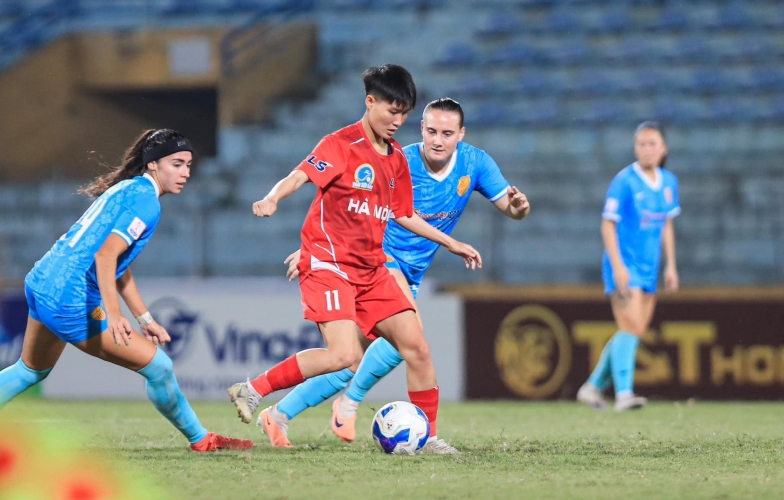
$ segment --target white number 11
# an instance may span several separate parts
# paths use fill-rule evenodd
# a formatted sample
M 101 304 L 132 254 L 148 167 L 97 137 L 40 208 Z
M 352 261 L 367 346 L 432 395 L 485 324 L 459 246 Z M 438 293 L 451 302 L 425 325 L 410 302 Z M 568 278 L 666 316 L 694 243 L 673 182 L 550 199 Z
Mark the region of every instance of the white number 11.
M 325 292 L 327 308 L 327 311 L 333 311 L 333 300 L 334 302 L 334 310 L 340 310 L 340 306 L 338 290 L 333 290 L 331 291 L 327 291 Z

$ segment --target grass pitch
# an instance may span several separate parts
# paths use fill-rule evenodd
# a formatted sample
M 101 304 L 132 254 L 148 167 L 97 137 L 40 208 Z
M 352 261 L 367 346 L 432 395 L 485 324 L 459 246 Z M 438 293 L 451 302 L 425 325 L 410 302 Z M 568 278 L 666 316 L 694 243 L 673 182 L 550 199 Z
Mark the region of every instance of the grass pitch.
M 356 444 L 346 445 L 335 438 L 329 428 L 330 404 L 306 411 L 291 423 L 290 438 L 296 447 L 291 450 L 272 449 L 256 425 L 241 425 L 231 403 L 193 404 L 207 429 L 256 441 L 253 451 L 190 454 L 185 440 L 146 402 L 56 402 L 31 400 L 13 401 L 3 413 L 23 416 L 31 425 L 76 427 L 81 430 L 84 448 L 107 457 L 126 472 L 157 484 L 172 498 L 207 499 L 328 499 L 473 498 L 487 500 L 496 498 L 667 499 L 784 498 L 784 403 L 655 403 L 641 411 L 618 414 L 611 411 L 599 412 L 575 403 L 539 403 L 497 402 L 442 405 L 438 433 L 464 452 L 460 456 L 385 456 L 375 449 L 368 430 L 376 405 L 361 405 Z

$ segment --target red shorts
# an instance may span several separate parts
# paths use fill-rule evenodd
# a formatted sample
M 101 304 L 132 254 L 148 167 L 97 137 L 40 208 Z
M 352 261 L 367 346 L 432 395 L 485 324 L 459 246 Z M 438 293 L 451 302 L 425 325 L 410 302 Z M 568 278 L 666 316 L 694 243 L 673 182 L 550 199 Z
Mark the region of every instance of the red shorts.
M 300 280 L 300 286 L 305 319 L 318 323 L 347 319 L 354 321 L 367 338 L 375 340 L 378 336 L 373 333 L 374 326 L 381 321 L 401 312 L 415 309 L 402 291 L 395 279 L 384 266 L 377 270 L 377 277 L 371 283 L 360 285 L 351 283 L 332 271 L 324 270 L 309 273 Z

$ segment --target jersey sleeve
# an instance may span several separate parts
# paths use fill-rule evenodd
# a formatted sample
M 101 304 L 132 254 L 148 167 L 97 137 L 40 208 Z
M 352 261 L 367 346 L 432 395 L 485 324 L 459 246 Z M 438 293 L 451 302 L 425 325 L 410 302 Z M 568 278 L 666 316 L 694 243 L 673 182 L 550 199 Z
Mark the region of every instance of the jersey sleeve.
M 121 237 L 129 246 L 140 239 L 146 231 L 153 231 L 157 224 L 160 217 L 160 206 L 154 193 L 146 191 L 142 192 L 129 195 L 127 200 L 122 204 L 118 216 L 115 218 L 111 233 Z
M 671 193 L 671 201 L 669 205 L 669 209 L 667 213 L 667 218 L 671 219 L 677 217 L 681 213 L 681 209 L 679 201 L 679 186 L 678 181 L 673 174 L 672 178 Z
M 486 153 L 481 152 L 478 159 L 478 172 L 475 190 L 494 203 L 506 195 L 507 189 L 510 185 L 503 175 L 499 167 L 492 157 Z
M 319 187 L 324 188 L 340 176 L 345 171 L 346 167 L 345 152 L 338 141 L 332 136 L 325 136 L 317 145 L 310 155 L 301 162 L 296 168 L 306 174 L 311 181 Z
M 390 218 L 393 219 L 401 217 L 410 217 L 414 214 L 413 199 L 413 186 L 409 167 L 406 155 L 402 154 L 399 162 L 397 175 L 395 179 L 395 185 Z
M 629 190 L 627 184 L 622 175 L 617 175 L 610 184 L 606 197 L 602 217 L 604 219 L 619 222 L 622 220 L 622 209 L 625 205 L 627 201 Z

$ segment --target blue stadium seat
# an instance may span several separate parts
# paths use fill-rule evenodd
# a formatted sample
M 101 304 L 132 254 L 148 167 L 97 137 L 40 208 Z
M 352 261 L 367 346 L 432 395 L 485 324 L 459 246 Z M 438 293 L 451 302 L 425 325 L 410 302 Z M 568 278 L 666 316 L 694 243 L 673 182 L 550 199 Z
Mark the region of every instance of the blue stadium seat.
M 630 39 L 623 39 L 615 45 L 607 48 L 602 52 L 601 57 L 607 61 L 614 64 L 633 65 L 642 63 L 652 59 L 655 54 L 652 51 L 650 45 L 638 38 L 632 38 Z
M 519 125 L 525 125 L 533 127 L 542 127 L 558 125 L 563 121 L 563 113 L 560 105 L 554 100 L 545 100 L 536 103 L 531 109 L 524 113 L 521 113 L 513 118 L 515 123 Z
M 778 47 L 768 39 L 757 36 L 747 36 L 737 40 L 730 40 L 722 47 L 719 53 L 720 58 L 726 60 L 739 61 L 743 62 L 773 59 L 778 56 Z
M 562 83 L 556 79 L 547 76 L 541 73 L 527 73 L 515 83 L 510 86 L 510 90 L 515 93 L 532 94 L 554 94 L 562 91 Z
M 523 28 L 523 24 L 517 16 L 511 12 L 498 11 L 493 13 L 476 32 L 477 36 L 490 38 L 493 37 L 511 35 L 520 32 Z
M 758 120 L 765 121 L 770 121 L 780 123 L 784 122 L 784 99 L 778 98 L 771 102 L 765 104 L 757 109 L 754 117 Z
M 784 29 L 784 5 L 783 5 L 776 9 L 775 14 L 766 16 L 760 21 L 763 27 L 776 30 L 779 29 Z
M 764 68 L 757 68 L 752 71 L 750 80 L 748 86 L 751 90 L 758 91 L 781 91 L 784 87 L 784 74 L 780 69 L 763 67 Z
M 675 88 L 675 83 L 672 78 L 665 73 L 658 70 L 643 70 L 636 73 L 636 86 L 634 90 L 644 93 L 658 92 L 659 93 L 669 92 Z
M 649 24 L 649 27 L 653 29 L 671 31 L 680 31 L 689 27 L 690 23 L 689 17 L 685 11 L 672 7 L 668 7 L 663 10 L 659 16 Z
M 498 104 L 485 102 L 480 104 L 474 111 L 466 114 L 466 119 L 467 125 L 474 127 L 485 127 L 496 126 L 508 122 L 507 108 Z
M 621 85 L 618 81 L 612 78 L 605 72 L 601 70 L 591 70 L 587 71 L 583 71 L 574 75 L 573 78 L 567 80 L 566 84 L 563 90 L 577 94 L 589 94 L 593 95 L 600 94 L 610 94 L 618 91 Z
M 582 26 L 578 17 L 571 10 L 557 9 L 546 15 L 542 23 L 539 27 L 539 30 L 548 33 L 561 33 L 570 32 L 575 33 L 581 31 Z
M 497 92 L 499 88 L 498 84 L 486 76 L 480 73 L 473 73 L 469 75 L 456 86 L 454 90 L 454 94 L 460 96 L 481 96 Z
M 589 51 L 587 46 L 583 40 L 573 40 L 552 49 L 546 57 L 552 62 L 558 65 L 573 65 L 583 63 L 591 59 L 592 55 Z
M 21 1 L 15 0 L 6 0 L 1 2 L 0 3 L 0 18 L 4 17 L 11 18 L 15 18 L 21 15 L 24 11 L 24 9 Z
M 753 23 L 749 15 L 740 3 L 732 3 L 717 12 L 715 17 L 706 23 L 706 27 L 713 29 L 730 30 L 738 30 L 750 27 Z
M 500 66 L 513 66 L 536 63 L 541 60 L 538 50 L 525 44 L 518 42 L 513 43 L 501 48 L 489 56 L 489 63 Z
M 749 118 L 748 110 L 735 99 L 729 98 L 719 98 L 711 102 L 709 106 L 707 116 L 704 118 L 712 124 L 718 123 L 735 121 L 739 121 Z
M 591 30 L 603 34 L 610 33 L 618 33 L 632 29 L 632 21 L 625 9 L 613 9 L 602 15 L 597 25 Z
M 573 116 L 576 122 L 594 126 L 605 126 L 617 123 L 630 115 L 628 111 L 620 104 L 615 100 L 603 100 L 589 105 L 588 109 L 582 113 L 577 113 Z
M 714 54 L 710 47 L 705 43 L 703 39 L 694 36 L 690 36 L 682 39 L 674 48 L 669 55 L 670 58 L 681 62 L 699 62 L 703 63 L 711 59 Z
M 723 72 L 719 70 L 703 70 L 697 72 L 688 80 L 683 85 L 683 90 L 699 92 L 716 92 L 729 90 L 733 88 L 733 84 Z
M 481 60 L 481 56 L 473 45 L 463 42 L 455 42 L 445 48 L 441 56 L 436 59 L 435 64 L 439 66 L 455 67 L 458 66 L 470 66 L 478 64 Z

